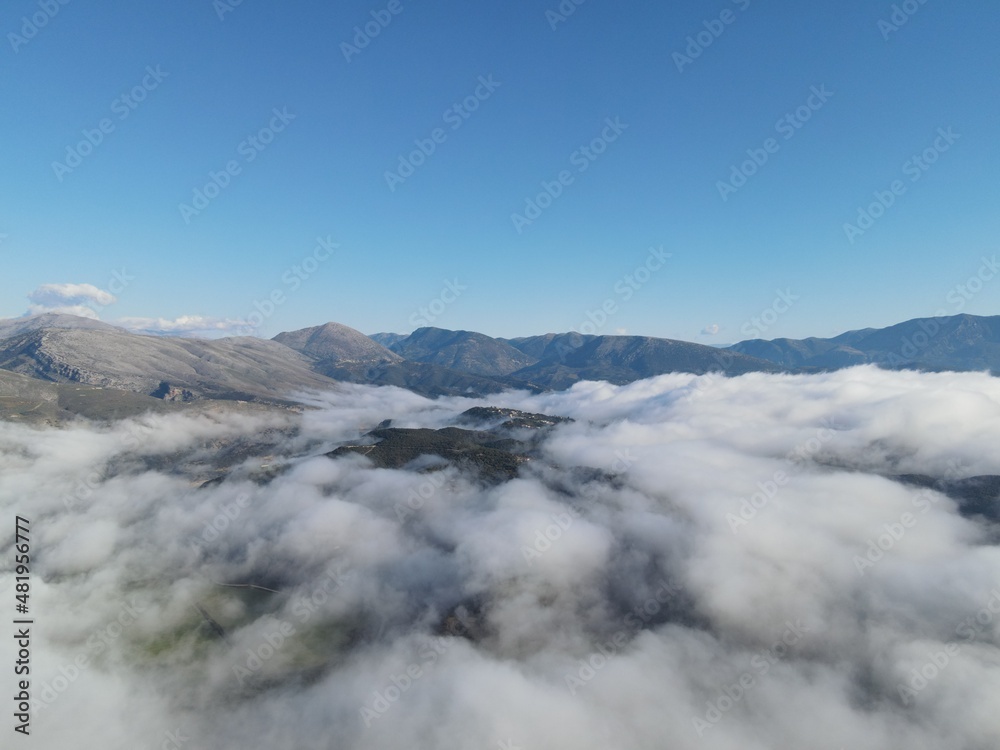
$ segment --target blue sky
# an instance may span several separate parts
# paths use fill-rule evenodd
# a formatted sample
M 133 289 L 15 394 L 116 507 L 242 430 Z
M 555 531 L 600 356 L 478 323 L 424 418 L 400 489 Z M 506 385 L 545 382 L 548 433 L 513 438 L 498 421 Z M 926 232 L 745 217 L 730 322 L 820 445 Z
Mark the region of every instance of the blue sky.
M 572 329 L 633 333 L 718 343 L 761 337 L 825 335 L 945 312 L 998 313 L 992 280 L 955 295 L 999 250 L 1000 6 L 975 0 L 910 0 L 892 22 L 894 4 L 856 0 L 832 3 L 748 0 L 643 4 L 584 2 L 529 0 L 518 3 L 319 2 L 269 3 L 259 0 L 132 4 L 10 0 L 0 14 L 3 151 L 0 185 L 0 317 L 84 303 L 106 320 L 145 329 L 245 331 L 247 321 L 264 336 L 333 320 L 365 331 L 407 332 L 424 323 L 506 337 Z M 862 234 L 849 229 L 878 194 L 889 204 Z

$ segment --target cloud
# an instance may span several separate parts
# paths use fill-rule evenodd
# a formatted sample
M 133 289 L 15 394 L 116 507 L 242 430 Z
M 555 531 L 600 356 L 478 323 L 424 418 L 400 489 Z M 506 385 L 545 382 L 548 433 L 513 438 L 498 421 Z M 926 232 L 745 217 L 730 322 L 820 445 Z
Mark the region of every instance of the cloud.
M 701 330 L 701 334 L 706 335 L 713 336 L 718 334 L 722 330 L 718 324 L 712 324 L 707 326 Z
M 28 295 L 30 305 L 26 315 L 49 313 L 59 313 L 79 316 L 97 320 L 101 319 L 99 313 L 107 306 L 118 301 L 114 295 L 93 285 L 67 283 L 63 284 L 42 284 Z M 254 335 L 255 331 L 244 320 L 196 315 L 184 315 L 173 319 L 142 317 L 126 317 L 111 322 L 132 331 L 154 335 L 216 337 L 240 335 Z
M 185 315 L 173 319 L 138 317 L 127 317 L 116 320 L 115 324 L 136 332 L 148 334 L 170 336 L 215 336 L 248 335 L 248 326 L 245 321 L 227 318 L 220 318 L 196 315 Z
M 114 295 L 91 284 L 59 283 L 42 284 L 28 295 L 30 303 L 28 314 L 32 315 L 37 314 L 55 312 L 93 318 L 98 318 L 96 309 L 98 310 L 117 301 Z
M 739 377 L 667 375 L 622 386 L 587 381 L 560 393 L 507 392 L 485 401 L 422 398 L 399 389 L 352 386 L 314 398 L 303 415 L 193 412 L 47 430 L 0 422 L 0 502 L 6 518 L 27 517 L 32 523 L 32 606 L 46 617 L 32 639 L 33 747 L 60 748 L 69 730 L 110 746 L 161 747 L 169 732 L 189 738 L 185 747 L 282 747 L 366 749 L 537 748 L 887 748 L 996 747 L 1000 739 L 995 697 L 1000 689 L 1000 559 L 996 523 L 961 506 L 956 498 L 898 480 L 901 474 L 952 478 L 1000 474 L 1000 381 L 983 374 L 891 372 L 862 367 L 811 376 L 755 374 Z M 332 460 L 323 454 L 390 417 L 401 427 L 441 427 L 477 403 L 575 417 L 549 433 L 518 479 L 490 487 L 452 467 L 428 473 L 374 469 L 359 455 Z M 0 598 L 10 602 L 16 581 L 9 567 L 0 576 Z M 199 488 L 223 464 L 230 466 L 227 479 Z M 13 644 L 0 640 L 0 661 L 13 663 Z M 11 560 L 9 536 L 0 554 Z
M 34 305 L 30 305 L 28 311 L 24 314 L 27 316 L 50 313 L 56 313 L 88 318 L 95 320 L 99 320 L 99 314 L 92 308 L 85 305 L 50 306 Z

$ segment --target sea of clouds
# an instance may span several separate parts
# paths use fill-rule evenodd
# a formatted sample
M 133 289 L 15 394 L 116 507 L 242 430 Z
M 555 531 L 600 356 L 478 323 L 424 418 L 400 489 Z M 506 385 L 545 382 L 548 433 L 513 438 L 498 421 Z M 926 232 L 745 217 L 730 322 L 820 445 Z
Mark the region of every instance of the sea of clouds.
M 102 426 L 82 421 L 59 429 L 0 423 L 0 505 L 3 521 L 0 602 L 14 614 L 14 516 L 31 520 L 31 737 L 14 736 L 15 643 L 0 637 L 5 741 L 33 748 L 230 748 L 466 750 L 641 749 L 992 750 L 1000 745 L 1000 554 L 993 522 L 960 514 L 954 499 L 892 479 L 906 473 L 956 479 L 1000 472 L 1000 380 L 981 374 L 891 372 L 862 367 L 821 375 L 663 376 L 622 386 L 586 381 L 565 392 L 431 401 L 399 389 L 352 386 L 305 398 L 313 408 L 300 415 L 153 415 Z M 376 469 L 361 455 L 330 459 L 321 454 L 392 417 L 394 427 L 442 427 L 472 405 L 504 406 L 574 419 L 553 429 L 517 479 L 491 486 L 452 467 L 434 472 Z M 198 487 L 215 450 L 236 440 L 263 436 L 274 444 L 219 483 Z M 262 463 L 282 469 L 273 478 L 253 480 Z

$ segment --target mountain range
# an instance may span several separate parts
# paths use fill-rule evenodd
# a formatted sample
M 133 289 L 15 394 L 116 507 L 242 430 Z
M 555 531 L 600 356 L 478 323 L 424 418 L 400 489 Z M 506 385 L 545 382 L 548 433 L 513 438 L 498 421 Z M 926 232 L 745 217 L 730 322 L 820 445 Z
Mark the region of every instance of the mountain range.
M 210 340 L 142 335 L 92 319 L 53 312 L 29 317 L 0 320 L 0 415 L 10 419 L 50 421 L 77 414 L 101 417 L 175 408 L 194 402 L 237 402 L 262 406 L 297 407 L 296 393 L 336 388 L 338 382 L 394 385 L 428 396 L 457 395 L 482 396 L 512 388 L 540 391 L 567 388 L 582 380 L 602 380 L 622 384 L 668 372 L 719 373 L 732 376 L 753 372 L 817 373 L 865 363 L 897 369 L 1000 372 L 1000 317 L 955 316 L 912 320 L 886 328 L 851 331 L 832 338 L 749 340 L 724 348 L 654 337 L 586 335 L 571 332 L 509 339 L 495 338 L 479 333 L 423 327 L 408 335 L 381 333 L 370 336 L 336 322 L 279 334 L 270 340 L 245 336 Z

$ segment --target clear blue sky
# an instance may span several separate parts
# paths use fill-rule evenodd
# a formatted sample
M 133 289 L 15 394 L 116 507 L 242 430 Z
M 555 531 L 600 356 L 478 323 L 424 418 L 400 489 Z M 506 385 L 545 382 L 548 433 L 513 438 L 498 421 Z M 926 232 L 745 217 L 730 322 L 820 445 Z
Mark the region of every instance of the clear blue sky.
M 1000 5 L 980 0 L 928 0 L 896 31 L 878 22 L 892 18 L 892 3 L 857 0 L 829 3 L 750 0 L 636 4 L 586 0 L 563 20 L 545 14 L 559 2 L 413 2 L 363 1 L 275 3 L 247 0 L 218 17 L 231 0 L 128 4 L 71 0 L 65 5 L 9 0 L 0 14 L 2 177 L 0 181 L 0 318 L 49 307 L 74 294 L 38 292 L 44 284 L 89 284 L 118 297 L 99 312 L 106 321 L 152 317 L 179 331 L 203 325 L 172 322 L 193 315 L 215 320 L 220 333 L 277 289 L 281 301 L 260 327 L 262 336 L 332 320 L 363 330 L 408 332 L 419 322 L 507 337 L 576 329 L 609 298 L 615 312 L 597 329 L 719 343 L 747 338 L 740 332 L 787 288 L 799 299 L 762 332 L 765 337 L 824 335 L 958 309 L 946 296 L 1000 249 Z M 897 179 L 905 189 L 872 227 L 850 242 L 843 226 Z M 240 170 L 196 216 L 178 209 L 232 160 Z M 530 225 L 511 219 L 564 169 L 572 179 Z M 725 201 L 717 184 L 748 158 L 748 148 L 769 159 Z M 434 152 L 402 182 L 385 176 L 438 127 Z M 70 172 L 55 165 L 106 118 L 103 141 Z M 639 289 L 621 280 L 646 261 L 653 245 L 672 255 Z M 963 312 L 998 314 L 1000 277 L 964 304 Z M 328 235 L 340 248 L 294 285 L 294 271 Z M 816 108 L 798 130 L 775 124 L 811 101 Z M 344 51 L 366 21 L 381 28 L 363 49 Z M 688 63 L 677 57 L 702 30 L 713 41 Z M 244 140 L 273 124 L 284 128 L 261 150 Z M 937 160 L 924 171 L 907 162 L 937 142 Z M 604 133 L 606 150 L 592 161 L 576 151 Z M 450 107 L 478 93 L 477 108 L 464 119 Z M 118 98 L 145 82 L 145 101 L 126 103 Z M 123 267 L 132 279 L 124 286 L 112 276 Z M 960 136 L 950 143 L 937 136 L 940 127 Z M 823 101 L 810 92 L 825 86 L 834 95 Z M 295 116 L 285 124 L 274 118 L 274 108 Z M 462 292 L 443 291 L 456 279 Z

